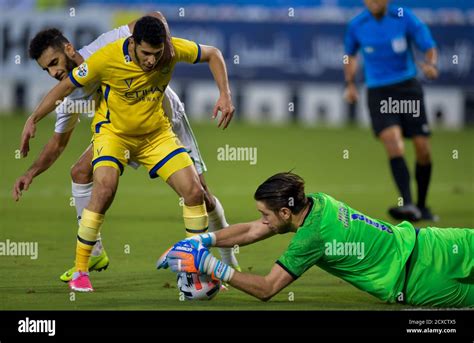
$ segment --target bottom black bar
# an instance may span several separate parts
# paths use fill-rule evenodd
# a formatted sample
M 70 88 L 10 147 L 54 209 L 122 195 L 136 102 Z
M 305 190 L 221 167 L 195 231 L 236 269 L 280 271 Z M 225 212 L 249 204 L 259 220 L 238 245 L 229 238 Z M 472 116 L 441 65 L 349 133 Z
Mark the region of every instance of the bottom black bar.
M 290 337 L 301 336 L 324 337 L 402 337 L 403 341 L 472 342 L 474 338 L 473 319 L 473 311 L 457 311 L 445 310 L 441 311 L 418 310 L 414 311 L 228 311 L 6 311 L 0 312 L 0 343 L 16 341 L 52 341 L 67 338 L 83 338 L 87 343 L 105 337 L 166 337 L 164 336 L 227 339 L 246 336 L 271 336 Z

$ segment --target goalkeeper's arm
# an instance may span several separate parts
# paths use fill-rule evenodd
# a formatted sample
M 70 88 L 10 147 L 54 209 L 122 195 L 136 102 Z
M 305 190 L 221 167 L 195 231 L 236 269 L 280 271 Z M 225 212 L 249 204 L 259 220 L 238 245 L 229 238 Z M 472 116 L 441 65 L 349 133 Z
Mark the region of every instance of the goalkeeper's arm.
M 231 225 L 222 230 L 216 231 L 218 232 L 204 234 L 192 237 L 191 239 L 199 239 L 203 245 L 207 247 L 215 246 L 216 247 L 232 247 L 236 245 L 241 246 L 245 246 L 270 237 L 276 234 L 276 233 L 260 220 L 256 220 L 256 221 Z
M 267 301 L 269 300 L 287 286 L 294 281 L 294 278 L 278 264 L 274 264 L 273 268 L 267 276 L 263 276 L 235 271 L 229 282 L 230 285 L 263 301 Z
M 169 253 L 176 259 L 170 262 L 171 268 L 176 272 L 180 271 L 193 272 L 192 268 L 197 264 L 199 272 L 209 275 L 213 278 L 227 282 L 232 286 L 253 296 L 263 301 L 267 301 L 288 285 L 293 282 L 295 278 L 279 264 L 275 264 L 269 274 L 265 276 L 238 272 L 213 256 L 206 248 L 199 245 L 203 248 L 194 249 L 192 254 L 177 251 Z

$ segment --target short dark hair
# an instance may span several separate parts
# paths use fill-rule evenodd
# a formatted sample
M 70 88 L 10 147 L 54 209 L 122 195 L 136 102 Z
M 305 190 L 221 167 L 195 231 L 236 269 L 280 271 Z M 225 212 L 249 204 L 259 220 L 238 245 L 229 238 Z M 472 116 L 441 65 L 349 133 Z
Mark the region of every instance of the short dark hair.
M 137 44 L 141 44 L 142 40 L 153 46 L 156 46 L 166 41 L 166 30 L 164 25 L 162 21 L 155 17 L 149 16 L 144 16 L 138 20 L 135 24 L 132 36 Z
M 61 31 L 56 28 L 51 28 L 40 31 L 35 36 L 31 41 L 29 47 L 29 55 L 31 59 L 37 60 L 42 54 L 45 50 L 51 47 L 62 50 L 65 44 L 69 43 L 69 40 L 65 37 Z
M 307 205 L 308 201 L 305 195 L 304 186 L 304 180 L 297 175 L 290 172 L 285 172 L 283 173 L 279 173 L 272 176 L 262 183 L 257 189 L 254 195 L 254 199 L 265 203 L 266 207 L 275 212 L 284 207 L 289 208 L 293 214 L 297 214 Z

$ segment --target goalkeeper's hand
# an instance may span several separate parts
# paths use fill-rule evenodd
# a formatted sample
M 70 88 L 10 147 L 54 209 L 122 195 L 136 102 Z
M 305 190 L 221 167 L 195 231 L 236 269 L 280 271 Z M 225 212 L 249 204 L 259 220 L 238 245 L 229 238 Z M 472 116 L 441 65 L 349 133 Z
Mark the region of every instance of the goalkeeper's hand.
M 160 257 L 158 260 L 156 265 L 157 269 L 167 269 L 169 266 L 167 256 L 170 251 L 173 247 L 172 245 L 171 247 L 166 250 Z
M 176 243 L 167 254 L 166 258 L 168 265 L 173 272 L 202 273 L 211 276 L 213 279 L 220 280 L 227 282 L 231 279 L 235 271 L 230 267 L 213 256 L 203 244 L 194 239 L 188 239 Z
M 206 234 L 195 235 L 179 242 L 177 244 L 183 243 L 190 240 L 197 241 L 197 242 L 202 244 L 204 247 L 208 248 L 214 245 L 216 241 L 216 238 L 214 233 L 204 233 Z M 167 269 L 169 266 L 167 256 L 170 251 L 174 246 L 172 246 L 163 253 L 158 260 L 156 265 L 157 269 Z

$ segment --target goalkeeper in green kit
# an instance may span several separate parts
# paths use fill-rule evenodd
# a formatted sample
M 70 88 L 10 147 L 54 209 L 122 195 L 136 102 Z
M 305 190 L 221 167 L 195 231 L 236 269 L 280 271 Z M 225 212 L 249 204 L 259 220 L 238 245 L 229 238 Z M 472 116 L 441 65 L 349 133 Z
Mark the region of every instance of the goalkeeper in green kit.
M 280 173 L 271 177 L 259 186 L 254 196 L 258 210 L 263 218 L 252 222 L 232 225 L 225 230 L 196 236 L 179 242 L 165 252 L 158 261 L 157 269 L 170 267 L 171 271 L 207 274 L 262 300 L 268 300 L 299 277 L 307 270 L 315 265 L 384 301 L 391 303 L 398 302 L 418 306 L 455 307 L 474 307 L 474 230 L 466 228 L 437 228 L 431 227 L 416 229 L 407 221 L 395 225 L 369 217 L 324 193 L 305 194 L 303 180 L 293 173 Z M 296 232 L 287 249 L 276 262 L 268 275 L 262 276 L 239 272 L 215 258 L 207 249 L 213 246 L 222 247 L 244 246 L 286 232 Z

